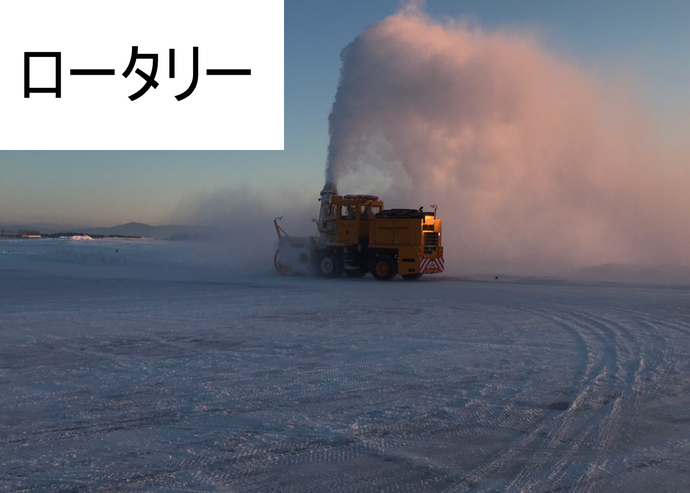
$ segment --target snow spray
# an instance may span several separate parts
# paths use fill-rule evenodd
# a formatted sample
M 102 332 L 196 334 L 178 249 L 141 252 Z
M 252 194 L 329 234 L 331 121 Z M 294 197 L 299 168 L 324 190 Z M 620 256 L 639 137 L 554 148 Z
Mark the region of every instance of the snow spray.
M 621 89 L 610 94 L 596 76 L 545 49 L 537 36 L 528 31 L 501 29 L 490 31 L 461 20 L 436 21 L 424 13 L 420 3 L 412 3 L 377 24 L 371 25 L 342 51 L 341 77 L 329 121 L 330 141 L 326 166 L 326 190 L 337 183 L 342 189 L 382 195 L 388 207 L 415 207 L 437 202 L 444 224 L 446 256 L 460 271 L 497 270 L 542 274 L 564 268 L 613 262 L 690 262 L 690 222 L 682 219 L 689 209 L 688 176 L 681 173 L 680 157 L 660 152 L 654 129 L 633 97 Z

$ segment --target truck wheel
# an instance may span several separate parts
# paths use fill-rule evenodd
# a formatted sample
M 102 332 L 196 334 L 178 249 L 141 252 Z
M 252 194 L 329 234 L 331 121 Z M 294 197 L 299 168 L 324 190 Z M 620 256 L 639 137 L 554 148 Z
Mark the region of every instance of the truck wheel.
M 333 252 L 326 252 L 321 258 L 318 265 L 319 272 L 323 277 L 334 278 L 339 277 L 342 273 L 343 268 L 342 263 L 337 255 Z
M 371 270 L 372 274 L 376 280 L 390 280 L 394 278 L 397 272 L 396 264 L 393 258 L 383 255 L 374 259 Z
M 418 273 L 414 274 L 402 275 L 403 278 L 407 280 L 417 280 L 421 278 L 422 277 L 422 273 Z

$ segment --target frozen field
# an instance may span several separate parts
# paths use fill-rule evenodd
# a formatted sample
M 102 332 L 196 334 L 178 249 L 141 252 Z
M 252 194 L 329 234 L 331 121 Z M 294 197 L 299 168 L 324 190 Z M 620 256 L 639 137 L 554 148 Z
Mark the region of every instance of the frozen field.
M 268 269 L 239 278 L 227 267 L 207 264 L 175 244 L 135 242 L 13 241 L 0 241 L 0 491 L 64 491 L 100 490 L 284 492 L 473 491 L 687 491 L 690 469 L 690 289 L 683 287 L 506 280 L 485 282 L 430 276 L 417 282 L 344 279 L 279 278 Z

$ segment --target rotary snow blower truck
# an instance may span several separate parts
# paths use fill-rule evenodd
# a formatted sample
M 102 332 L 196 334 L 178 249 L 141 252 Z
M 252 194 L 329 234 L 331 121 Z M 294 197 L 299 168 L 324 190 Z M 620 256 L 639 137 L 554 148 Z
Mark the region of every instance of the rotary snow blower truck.
M 391 280 L 399 273 L 404 279 L 417 280 L 424 274 L 441 273 L 444 269 L 443 249 L 441 240 L 442 222 L 436 218 L 436 205 L 433 212 L 426 212 L 421 209 L 384 209 L 383 203 L 378 197 L 370 195 L 350 195 L 340 196 L 333 185 L 327 185 L 321 193 L 319 218 L 317 224 L 319 236 L 299 237 L 290 236 L 278 225 L 279 217 L 274 222 L 279 240 L 274 262 L 276 268 L 281 275 L 317 273 L 325 277 L 340 277 L 343 273 L 350 277 L 361 277 L 370 272 L 378 280 Z

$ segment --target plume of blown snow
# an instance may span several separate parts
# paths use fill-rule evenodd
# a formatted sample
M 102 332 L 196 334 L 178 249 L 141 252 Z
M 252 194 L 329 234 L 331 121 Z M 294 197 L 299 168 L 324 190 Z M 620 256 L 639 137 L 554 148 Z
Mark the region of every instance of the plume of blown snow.
M 273 221 L 278 216 L 285 217 L 279 224 L 290 234 L 296 236 L 316 235 L 316 226 L 310 221 L 318 211 L 318 190 L 307 193 L 294 193 L 289 191 L 261 190 L 238 187 L 196 196 L 181 202 L 174 214 L 174 221 L 195 226 L 196 241 L 190 242 L 186 250 L 210 265 L 226 268 L 243 275 L 259 274 L 269 272 L 274 273 L 273 258 L 277 245 L 277 236 Z
M 594 76 L 547 51 L 530 32 L 510 30 L 489 31 L 458 21 L 439 22 L 423 14 L 423 3 L 407 2 L 399 12 L 368 28 L 342 51 L 341 78 L 329 120 L 330 140 L 326 170 L 326 183 L 338 183 L 340 190 L 382 194 L 388 207 L 416 207 L 437 203 L 443 220 L 446 264 L 462 272 L 496 269 L 544 274 L 565 268 L 606 263 L 689 263 L 690 226 L 682 218 L 688 209 L 687 178 L 679 174 L 680 164 L 660 151 L 649 121 L 626 93 L 611 99 Z

